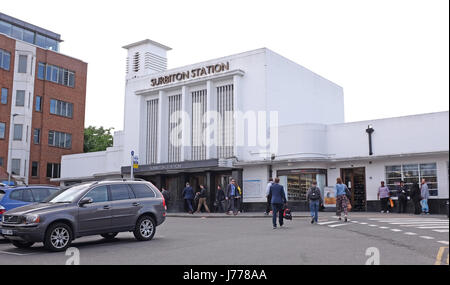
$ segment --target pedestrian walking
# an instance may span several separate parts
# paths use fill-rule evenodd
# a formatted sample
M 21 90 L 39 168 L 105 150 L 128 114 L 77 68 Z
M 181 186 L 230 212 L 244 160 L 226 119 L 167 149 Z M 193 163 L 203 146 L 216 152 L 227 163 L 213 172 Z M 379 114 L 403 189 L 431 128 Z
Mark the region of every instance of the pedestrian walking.
M 237 215 L 240 208 L 239 202 L 240 202 L 241 195 L 237 184 L 235 179 L 231 179 L 231 183 L 227 186 L 226 195 L 227 198 L 229 202 L 229 208 L 227 212 L 227 214 L 231 214 L 231 212 L 235 215 Z
M 216 196 L 216 211 L 222 213 L 225 211 L 225 201 L 226 201 L 225 197 L 225 193 L 220 185 L 217 187 Z
M 200 189 L 201 189 L 199 193 L 198 194 L 199 202 L 198 200 L 198 205 L 196 213 L 199 213 L 201 209 L 202 205 L 209 214 L 210 212 L 210 211 L 207 205 L 207 190 L 205 186 L 204 185 L 200 185 Z
M 429 205 L 428 207 L 429 191 L 428 184 L 427 184 L 425 179 L 423 178 L 421 181 L 421 201 L 420 201 L 422 209 L 422 213 L 425 214 L 429 214 Z
M 380 200 L 381 212 L 382 213 L 389 213 L 389 206 L 388 206 L 390 195 L 390 191 L 388 187 L 386 186 L 385 185 L 384 181 L 381 181 L 381 185 L 378 189 L 377 198 L 378 199 Z
M 168 206 L 170 199 L 170 192 L 168 190 L 163 187 L 161 192 L 163 196 L 166 203 L 165 202 L 166 206 L 166 210 L 168 210 Z
M 272 209 L 273 215 L 272 217 L 273 229 L 277 229 L 277 215 L 278 213 L 279 223 L 280 227 L 282 227 L 284 223 L 283 218 L 283 213 L 284 207 L 286 207 L 287 200 L 286 199 L 285 192 L 283 186 L 279 184 L 280 180 L 278 177 L 276 177 L 273 184 L 271 185 L 270 190 Z
M 271 207 L 271 201 L 270 188 L 273 184 L 273 177 L 269 178 L 268 183 L 266 187 L 266 199 L 267 199 L 265 215 L 268 215 L 270 213 Z
M 420 188 L 417 182 L 414 182 L 411 188 L 410 197 L 413 203 L 414 207 L 414 213 L 415 215 L 419 215 L 421 212 L 421 207 L 420 203 L 421 199 L 421 193 Z
M 406 213 L 407 211 L 407 201 L 409 194 L 409 190 L 407 186 L 405 184 L 403 180 L 400 182 L 400 186 L 398 190 L 398 196 L 397 194 L 398 200 L 398 213 Z
M 311 216 L 311 224 L 315 223 L 314 222 L 318 223 L 318 214 L 319 208 L 323 203 L 323 201 L 319 187 L 317 187 L 317 182 L 313 181 L 311 186 L 307 192 L 306 199 L 309 203 L 310 210 Z
M 335 190 L 336 196 L 336 201 L 337 215 L 339 220 L 341 220 L 341 216 L 342 210 L 344 213 L 344 219 L 346 223 L 348 219 L 348 208 L 349 200 L 347 196 L 348 196 L 350 192 L 345 184 L 343 184 L 342 180 L 339 176 L 336 180 Z
M 193 214 L 193 207 L 192 203 L 194 198 L 194 193 L 193 189 L 188 182 L 187 184 L 186 182 L 186 186 L 183 190 L 182 195 L 186 205 L 189 213 L 192 214 Z

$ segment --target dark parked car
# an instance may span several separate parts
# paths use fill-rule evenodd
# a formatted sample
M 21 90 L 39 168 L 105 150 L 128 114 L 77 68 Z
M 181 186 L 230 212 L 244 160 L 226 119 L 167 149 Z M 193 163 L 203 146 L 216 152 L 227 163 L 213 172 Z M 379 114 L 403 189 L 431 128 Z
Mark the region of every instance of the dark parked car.
M 146 241 L 152 239 L 158 226 L 165 221 L 165 201 L 159 190 L 151 183 L 144 181 L 101 181 L 75 185 L 67 189 L 61 190 L 40 203 L 35 203 L 8 211 L 4 213 L 0 225 L 2 235 L 17 247 L 22 248 L 30 247 L 36 242 L 43 242 L 45 247 L 52 251 L 62 251 L 69 247 L 72 241 L 77 238 L 90 235 L 100 235 L 106 239 L 112 239 L 120 232 L 132 231 L 136 239 L 140 241 Z

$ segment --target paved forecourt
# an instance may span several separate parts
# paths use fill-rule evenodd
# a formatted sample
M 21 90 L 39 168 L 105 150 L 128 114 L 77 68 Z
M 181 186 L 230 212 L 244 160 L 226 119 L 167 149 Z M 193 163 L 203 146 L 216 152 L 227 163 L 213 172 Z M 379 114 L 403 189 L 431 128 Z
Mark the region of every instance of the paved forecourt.
M 105 241 L 100 236 L 87 237 L 76 240 L 72 245 L 80 251 L 80 264 L 357 264 L 364 264 L 379 255 L 379 264 L 448 264 L 448 219 L 444 216 L 422 216 L 368 213 L 350 213 L 349 222 L 345 223 L 337 220 L 333 213 L 320 213 L 319 224 L 311 224 L 305 213 L 298 214 L 292 221 L 286 221 L 285 227 L 272 230 L 270 218 L 257 213 L 238 218 L 211 218 L 206 214 L 201 214 L 199 218 L 179 217 L 168 217 L 167 221 L 158 228 L 154 240 L 147 242 L 136 242 L 131 233 L 121 233 L 112 241 Z M 17 249 L 5 241 L 0 240 L 0 264 L 65 264 L 69 257 L 62 253 L 51 253 L 42 248 L 42 244 L 37 244 L 29 249 Z

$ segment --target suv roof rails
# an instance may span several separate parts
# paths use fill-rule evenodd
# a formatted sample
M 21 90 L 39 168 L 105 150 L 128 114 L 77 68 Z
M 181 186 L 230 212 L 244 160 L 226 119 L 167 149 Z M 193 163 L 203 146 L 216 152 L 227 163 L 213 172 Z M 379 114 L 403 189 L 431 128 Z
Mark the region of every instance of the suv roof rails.
M 132 180 L 133 179 L 121 178 L 109 178 L 111 179 L 105 178 L 107 179 L 104 179 L 96 181 L 96 182 L 113 181 L 147 181 L 141 178 L 135 178 Z
M 48 184 L 28 184 L 26 185 L 19 185 L 15 187 L 29 187 L 40 186 L 51 187 L 55 187 L 57 188 L 61 186 L 59 186 Z

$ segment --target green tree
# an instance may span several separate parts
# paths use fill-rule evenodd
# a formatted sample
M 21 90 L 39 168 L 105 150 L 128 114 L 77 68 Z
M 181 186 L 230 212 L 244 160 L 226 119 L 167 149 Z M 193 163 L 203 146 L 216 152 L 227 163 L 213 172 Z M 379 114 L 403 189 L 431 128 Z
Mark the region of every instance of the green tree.
M 97 128 L 93 126 L 90 126 L 84 130 L 84 152 L 89 152 L 104 151 L 107 147 L 111 147 L 113 144 L 113 137 L 111 133 L 112 128 L 105 129 L 102 127 Z

